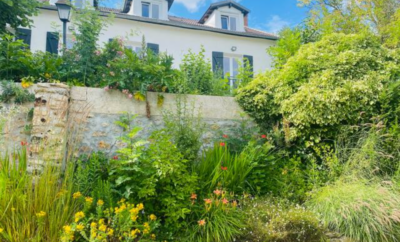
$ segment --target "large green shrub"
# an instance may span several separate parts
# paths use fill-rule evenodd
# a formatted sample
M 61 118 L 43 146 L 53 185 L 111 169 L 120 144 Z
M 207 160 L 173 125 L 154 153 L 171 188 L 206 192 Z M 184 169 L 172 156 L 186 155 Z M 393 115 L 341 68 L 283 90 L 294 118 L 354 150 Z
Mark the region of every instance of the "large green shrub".
M 324 229 L 315 214 L 301 206 L 297 206 L 286 201 L 265 197 L 252 200 L 245 200 L 244 205 L 244 212 L 246 215 L 246 227 L 243 236 L 240 241 L 269 242 L 298 242 L 296 241 L 319 242 L 325 240 Z
M 287 61 L 280 70 L 275 70 L 258 76 L 255 81 L 238 91 L 237 99 L 243 108 L 261 125 L 270 129 L 278 122 L 284 127 L 287 140 L 305 140 L 310 145 L 317 143 L 322 139 L 332 137 L 341 125 L 352 125 L 367 121 L 371 117 L 379 112 L 378 105 L 380 93 L 387 84 L 391 82 L 396 65 L 388 50 L 382 47 L 376 37 L 368 35 L 354 35 L 332 34 L 317 42 L 303 45 L 297 53 Z

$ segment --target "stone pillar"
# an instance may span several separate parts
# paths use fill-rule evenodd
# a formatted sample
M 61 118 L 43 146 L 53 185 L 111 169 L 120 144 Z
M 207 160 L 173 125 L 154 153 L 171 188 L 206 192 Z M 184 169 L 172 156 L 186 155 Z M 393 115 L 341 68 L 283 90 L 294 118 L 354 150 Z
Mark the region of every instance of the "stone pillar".
M 31 136 L 31 143 L 29 151 L 29 160 L 28 169 L 32 172 L 43 170 L 42 169 L 45 162 L 49 162 L 53 165 L 58 166 L 62 165 L 67 147 L 66 148 L 67 133 L 68 111 L 69 105 L 70 89 L 67 85 L 47 83 L 45 84 L 38 84 L 35 93 L 34 113 L 33 118 Z

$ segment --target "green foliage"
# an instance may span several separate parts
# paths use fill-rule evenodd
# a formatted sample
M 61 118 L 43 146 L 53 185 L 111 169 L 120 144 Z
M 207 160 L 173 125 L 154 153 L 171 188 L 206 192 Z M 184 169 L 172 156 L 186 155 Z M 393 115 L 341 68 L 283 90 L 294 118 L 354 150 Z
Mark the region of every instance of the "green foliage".
M 246 215 L 247 224 L 242 241 L 267 242 L 294 242 L 299 241 L 316 242 L 325 241 L 324 229 L 315 214 L 300 206 L 296 206 L 284 200 L 280 200 L 268 198 L 259 198 L 257 199 L 244 201 L 244 212 Z
M 27 170 L 27 148 L 24 146 L 20 152 L 5 156 L 0 159 L 0 227 L 3 231 L 0 234 L 0 240 L 10 242 L 33 241 L 60 241 L 60 232 L 64 224 L 71 222 L 73 215 L 79 207 L 79 203 L 72 198 L 73 188 L 73 166 L 67 166 L 63 172 L 52 164 L 45 162 L 43 169 L 40 176 L 33 174 Z
M 74 184 L 77 190 L 81 192 L 85 196 L 93 195 L 94 189 L 99 185 L 103 187 L 103 185 L 108 186 L 101 182 L 108 179 L 109 169 L 109 165 L 108 158 L 103 153 L 99 152 L 97 153 L 93 153 L 89 156 L 84 155 L 80 157 L 76 163 L 76 169 L 74 179 Z
M 248 181 L 248 176 L 256 165 L 255 160 L 261 149 L 253 143 L 247 147 L 239 154 L 232 154 L 226 146 L 222 143 L 214 146 L 215 147 L 204 152 L 202 159 L 196 164 L 194 168 L 199 177 L 202 182 L 201 190 L 210 192 L 219 186 L 221 186 L 229 191 L 238 193 L 239 194 L 246 190 Z
M 287 141 L 304 140 L 308 146 L 318 143 L 323 139 L 334 137 L 340 125 L 352 125 L 364 122 L 380 111 L 377 107 L 380 94 L 386 83 L 390 83 L 393 77 L 392 72 L 395 61 L 389 57 L 388 51 L 382 47 L 377 39 L 369 35 L 354 35 L 334 34 L 325 37 L 320 41 L 302 46 L 296 55 L 289 59 L 282 69 L 269 72 L 256 78 L 256 80 L 244 88 L 238 91 L 237 98 L 242 107 L 261 125 L 270 129 L 274 124 L 279 122 L 282 126 L 286 126 L 285 134 Z
M 0 0 L 0 8 L 2 11 L 0 18 L 0 34 L 7 32 L 7 23 L 11 27 L 15 29 L 19 27 L 30 27 L 33 21 L 32 21 L 31 17 L 35 16 L 38 12 L 38 7 L 42 5 L 39 1 L 23 0 Z
M 178 95 L 176 99 L 176 109 L 174 112 L 170 111 L 166 111 L 163 116 L 165 126 L 165 130 L 172 139 L 172 140 L 186 160 L 194 162 L 197 158 L 202 144 L 202 138 L 204 134 L 205 130 L 205 126 L 201 119 L 200 114 L 195 115 L 194 111 L 194 104 L 190 105 L 188 102 L 186 97 L 182 95 Z
M 14 36 L 6 34 L 0 36 L 1 41 L 0 42 L 0 79 L 17 80 L 22 77 L 27 76 L 29 73 L 30 68 L 32 59 L 32 55 L 29 50 L 27 50 L 28 45 L 24 44 L 22 40 L 18 40 L 14 41 Z
M 288 60 L 291 57 L 300 49 L 302 42 L 300 29 L 296 29 L 284 28 L 285 29 L 281 30 L 279 34 L 280 40 L 278 40 L 276 46 L 274 46 L 268 49 L 268 54 L 269 54 L 274 57 L 274 61 L 275 67 L 279 68 L 283 66 Z
M 374 182 L 369 182 L 362 180 L 351 182 L 338 182 L 323 188 L 315 194 L 313 198 L 309 203 L 309 207 L 319 214 L 323 222 L 331 229 L 357 241 L 377 242 L 386 241 L 398 241 L 400 238 L 400 233 L 398 207 L 400 203 L 400 195 L 390 187 Z
M 1 84 L 2 93 L 0 95 L 0 101 L 3 102 L 8 103 L 12 101 L 13 101 L 18 104 L 22 104 L 28 102 L 32 102 L 35 100 L 35 96 L 27 90 L 22 88 L 16 84 L 10 81 L 2 81 Z
M 199 206 L 196 211 L 199 215 L 199 219 L 193 223 L 187 233 L 188 234 L 184 241 L 195 242 L 228 242 L 235 241 L 236 237 L 241 234 L 244 223 L 243 214 L 237 206 L 237 200 L 232 201 L 225 191 L 217 191 L 222 193 L 220 194 L 216 192 L 205 200 L 205 202 L 200 205 L 195 204 Z

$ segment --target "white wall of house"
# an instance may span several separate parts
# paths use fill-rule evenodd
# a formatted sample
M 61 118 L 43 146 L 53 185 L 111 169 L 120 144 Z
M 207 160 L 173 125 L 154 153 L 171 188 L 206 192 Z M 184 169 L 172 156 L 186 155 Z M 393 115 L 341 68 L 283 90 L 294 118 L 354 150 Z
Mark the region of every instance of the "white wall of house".
M 238 36 L 199 30 L 186 29 L 178 27 L 160 25 L 117 18 L 115 18 L 113 24 L 103 31 L 100 37 L 99 45 L 104 45 L 104 42 L 108 42 L 110 38 L 125 37 L 133 31 L 137 35 L 127 37 L 130 43 L 140 45 L 143 36 L 145 36 L 146 42 L 151 43 L 158 44 L 161 52 L 166 52 L 174 57 L 174 66 L 178 68 L 184 56 L 190 49 L 196 52 L 200 51 L 201 46 L 205 46 L 206 56 L 211 62 L 212 56 L 212 52 L 222 52 L 227 55 L 241 58 L 244 55 L 248 55 L 253 56 L 254 62 L 254 72 L 261 72 L 271 68 L 272 58 L 266 53 L 266 49 L 275 44 L 275 41 L 263 39 Z M 46 33 L 51 32 L 56 30 L 62 32 L 61 24 L 56 11 L 40 9 L 40 15 L 33 17 L 34 25 L 32 29 L 31 48 L 32 51 L 46 51 Z M 232 51 L 232 47 L 236 47 L 237 51 Z M 59 26 L 54 28 L 55 24 Z

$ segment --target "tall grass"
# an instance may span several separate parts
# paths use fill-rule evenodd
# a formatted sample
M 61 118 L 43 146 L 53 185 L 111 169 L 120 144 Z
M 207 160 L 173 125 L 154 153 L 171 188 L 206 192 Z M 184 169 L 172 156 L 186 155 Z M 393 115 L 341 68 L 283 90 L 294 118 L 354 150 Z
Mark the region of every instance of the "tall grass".
M 256 158 L 259 153 L 259 149 L 251 144 L 243 150 L 240 154 L 233 154 L 224 146 L 216 144 L 213 149 L 210 149 L 204 152 L 202 159 L 195 165 L 195 169 L 203 185 L 203 190 L 210 192 L 218 186 L 222 186 L 229 191 L 234 192 L 240 192 L 246 190 L 248 176 L 256 165 Z
M 20 242 L 31 241 L 59 241 L 60 232 L 64 224 L 69 223 L 79 206 L 77 202 L 72 198 L 73 188 L 73 166 L 68 165 L 63 173 L 59 167 L 48 164 L 44 165 L 44 169 L 40 175 L 31 174 L 27 172 L 27 157 L 25 149 L 20 152 L 0 158 L 0 227 L 4 230 L 0 235 L 0 241 Z

